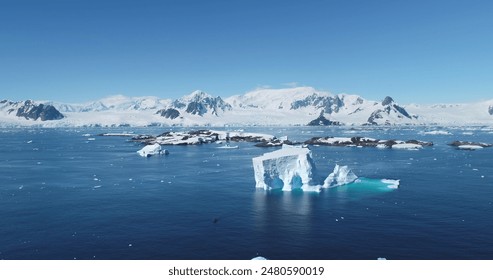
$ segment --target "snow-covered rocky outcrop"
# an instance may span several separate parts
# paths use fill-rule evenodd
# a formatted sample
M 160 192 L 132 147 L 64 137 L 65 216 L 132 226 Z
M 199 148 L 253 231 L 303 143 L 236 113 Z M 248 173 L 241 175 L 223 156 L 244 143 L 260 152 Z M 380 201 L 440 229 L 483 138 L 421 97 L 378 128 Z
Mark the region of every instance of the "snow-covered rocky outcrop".
M 161 145 L 194 145 L 218 142 L 224 140 L 238 142 L 252 142 L 267 143 L 272 141 L 276 138 L 272 135 L 260 133 L 250 133 L 242 131 L 229 131 L 207 130 L 197 130 L 188 132 L 180 131 L 168 131 L 156 136 L 150 135 L 123 135 L 126 136 L 132 136 L 132 141 L 151 145 L 157 143 Z M 101 134 L 101 136 L 115 136 L 112 134 Z
M 315 119 L 311 121 L 306 125 L 311 126 L 326 126 L 341 125 L 341 123 L 336 121 L 332 121 L 328 119 L 324 116 L 324 110 L 322 110 L 318 118 Z
M 386 140 L 355 136 L 356 137 L 314 137 L 304 142 L 305 144 L 312 145 L 334 146 L 345 147 L 366 147 L 389 148 L 397 148 L 395 149 L 404 148 L 421 148 L 427 146 L 433 146 L 433 143 L 414 139 L 405 141 L 399 140 Z
M 172 108 L 178 111 L 181 110 L 189 114 L 202 116 L 206 114 L 217 116 L 224 112 L 232 109 L 231 105 L 226 102 L 220 97 L 214 97 L 202 91 L 196 91 L 188 95 L 176 100 L 172 104 Z
M 35 102 L 31 100 L 24 101 L 18 102 L 14 102 L 6 100 L 2 100 L 0 103 L 0 111 L 6 116 L 10 117 L 14 116 L 18 118 L 22 118 L 26 120 L 38 120 L 42 121 L 57 120 L 63 119 L 64 115 L 59 112 L 54 106 Z
M 378 125 L 405 124 L 417 124 L 417 116 L 411 116 L 404 108 L 400 106 L 388 95 L 381 103 L 380 105 L 376 105 L 376 107 L 381 107 L 373 111 L 367 121 L 368 124 L 374 125 Z

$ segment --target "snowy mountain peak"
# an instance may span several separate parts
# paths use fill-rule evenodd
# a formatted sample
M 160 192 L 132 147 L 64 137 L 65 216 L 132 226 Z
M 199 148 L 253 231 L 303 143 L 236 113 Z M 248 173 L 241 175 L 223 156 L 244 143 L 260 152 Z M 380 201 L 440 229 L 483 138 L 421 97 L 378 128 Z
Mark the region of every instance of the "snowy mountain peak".
M 394 103 L 394 101 L 392 97 L 388 96 L 386 96 L 382 102 L 382 106 L 391 105 L 389 104 Z
M 183 97 L 172 102 L 172 106 L 168 109 L 173 109 L 178 112 L 183 111 L 189 114 L 202 116 L 205 114 L 209 113 L 217 117 L 219 113 L 232 109 L 231 105 L 226 102 L 220 97 L 214 97 L 202 91 L 195 91 L 190 94 Z M 177 113 L 173 111 L 173 117 Z
M 375 125 L 380 125 L 382 124 L 387 125 L 399 123 L 400 124 L 417 124 L 416 116 L 411 116 L 404 108 L 400 106 L 394 101 L 392 97 L 388 96 L 384 98 L 381 104 L 381 107 L 374 111 L 370 116 L 367 121 L 368 124 Z
M 0 101 L 0 125 L 35 125 L 40 123 L 31 120 L 56 120 L 56 121 L 43 123 L 43 126 L 80 126 L 91 125 L 110 126 L 129 125 L 133 126 L 166 125 L 201 126 L 206 125 L 219 126 L 245 125 L 243 126 L 273 125 L 404 125 L 436 124 L 447 125 L 493 124 L 493 100 L 488 100 L 466 104 L 411 105 L 401 106 L 389 95 L 379 102 L 365 99 L 359 95 L 339 94 L 335 95 L 309 87 L 296 87 L 280 89 L 260 88 L 241 95 L 232 96 L 224 100 L 220 97 L 215 97 L 199 90 L 174 100 L 162 99 L 153 96 L 139 97 L 129 97 L 117 95 L 82 104 L 69 104 L 49 102 L 37 102 L 30 100 L 15 102 L 6 100 Z
M 300 107 L 304 107 L 309 106 L 321 98 L 332 96 L 331 93 L 319 91 L 311 87 L 295 87 L 293 88 L 278 89 L 264 88 L 256 89 L 243 95 L 238 95 L 225 99 L 228 103 L 236 107 L 249 108 L 259 108 L 277 110 L 279 109 L 284 110 L 298 109 Z M 294 103 L 298 101 L 301 101 L 295 105 Z
M 214 97 L 207 93 L 200 90 L 196 90 L 191 93 L 180 98 L 180 100 L 185 102 L 198 101 L 203 100 L 207 98 L 214 98 Z

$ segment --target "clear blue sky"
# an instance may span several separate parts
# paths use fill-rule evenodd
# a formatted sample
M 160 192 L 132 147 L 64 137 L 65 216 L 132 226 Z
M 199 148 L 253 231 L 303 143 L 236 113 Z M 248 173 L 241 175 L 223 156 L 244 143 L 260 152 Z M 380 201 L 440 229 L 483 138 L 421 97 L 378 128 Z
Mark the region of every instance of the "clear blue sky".
M 98 0 L 0 0 L 0 99 L 22 100 L 27 99 L 73 102 L 88 101 L 116 94 L 135 96 L 153 95 L 165 98 L 176 98 L 197 89 L 221 96 L 240 94 L 260 86 L 282 87 L 292 82 L 338 93 L 352 93 L 377 101 L 390 94 L 400 103 L 462 102 L 493 98 L 493 1 L 352 0 L 299 1 L 215 0 L 110 1 Z

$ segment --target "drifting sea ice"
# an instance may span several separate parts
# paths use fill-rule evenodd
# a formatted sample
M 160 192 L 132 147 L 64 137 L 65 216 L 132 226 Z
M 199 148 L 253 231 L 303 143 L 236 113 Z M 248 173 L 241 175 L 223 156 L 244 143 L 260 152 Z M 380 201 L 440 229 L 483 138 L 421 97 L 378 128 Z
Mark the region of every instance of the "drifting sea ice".
M 417 150 L 423 148 L 422 146 L 418 144 L 406 143 L 398 143 L 400 144 L 396 144 L 392 145 L 392 149 L 400 149 Z
M 461 145 L 457 147 L 457 149 L 466 150 L 476 150 L 483 149 L 483 147 L 478 145 Z
M 453 134 L 447 131 L 441 130 L 436 130 L 434 131 L 430 131 L 422 132 L 419 134 L 430 135 L 451 135 Z
M 156 143 L 157 144 L 147 145 L 145 147 L 138 151 L 137 152 L 140 156 L 145 157 L 149 157 L 153 155 L 163 155 L 161 154 L 167 155 L 169 152 L 161 147 L 161 145 Z

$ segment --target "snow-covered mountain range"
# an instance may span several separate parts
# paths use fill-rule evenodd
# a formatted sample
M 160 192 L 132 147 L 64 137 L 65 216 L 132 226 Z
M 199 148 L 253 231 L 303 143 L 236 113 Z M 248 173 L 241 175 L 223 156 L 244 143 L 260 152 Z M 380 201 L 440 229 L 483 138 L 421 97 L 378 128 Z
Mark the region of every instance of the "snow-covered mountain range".
M 393 98 L 388 96 L 379 101 L 370 101 L 356 95 L 342 94 L 336 95 L 309 87 L 298 87 L 283 89 L 258 89 L 242 95 L 237 95 L 226 98 L 216 97 L 199 90 L 175 100 L 152 97 L 127 97 L 118 95 L 83 104 L 69 104 L 53 102 L 38 102 L 28 101 L 22 102 L 0 101 L 0 124 L 5 125 L 81 126 L 118 126 L 122 125 L 139 126 L 159 125 L 200 126 L 208 125 L 214 126 L 293 125 L 426 125 L 430 124 L 445 125 L 466 125 L 493 124 L 493 100 L 473 103 L 457 104 L 412 105 L 400 106 Z

